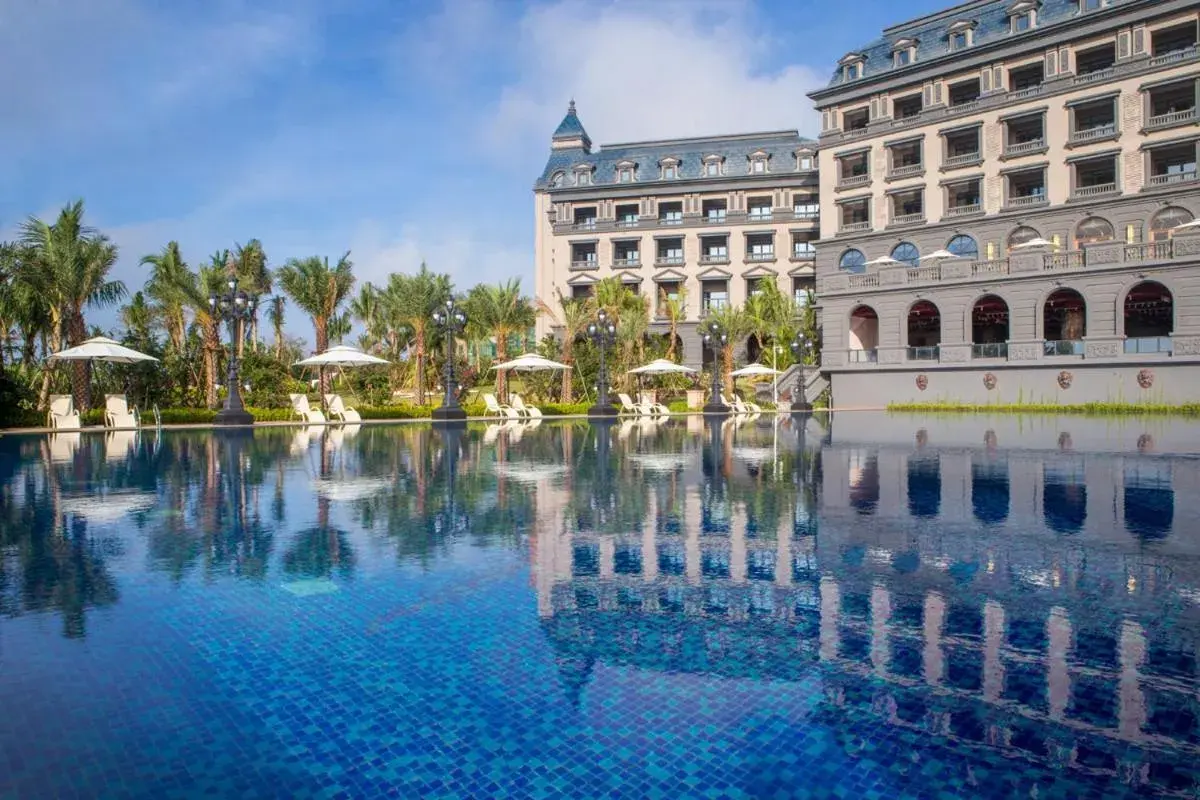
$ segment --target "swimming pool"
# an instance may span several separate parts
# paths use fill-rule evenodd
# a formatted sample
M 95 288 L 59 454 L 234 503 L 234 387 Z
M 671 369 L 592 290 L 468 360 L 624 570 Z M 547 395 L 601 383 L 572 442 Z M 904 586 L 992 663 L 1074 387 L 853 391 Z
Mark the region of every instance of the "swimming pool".
M 304 796 L 973 797 L 1194 796 L 1200 740 L 1196 651 L 1200 620 L 1200 460 L 1200 427 L 1189 423 L 848 414 L 777 424 L 768 417 L 707 426 L 701 417 L 600 426 L 577 422 L 438 430 L 419 425 L 260 429 L 249 435 L 187 431 L 0 437 L 0 794 L 34 797 Z

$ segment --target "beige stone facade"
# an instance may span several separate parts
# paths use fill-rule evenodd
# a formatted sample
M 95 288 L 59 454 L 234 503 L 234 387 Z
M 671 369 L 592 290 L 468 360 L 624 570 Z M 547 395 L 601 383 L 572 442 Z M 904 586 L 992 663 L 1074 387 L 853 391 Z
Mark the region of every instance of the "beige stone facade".
M 608 145 L 593 150 L 572 108 L 554 138 L 549 164 L 535 186 L 535 294 L 557 314 L 561 311 L 558 298 L 586 296 L 603 278 L 618 277 L 638 293 L 652 297 L 651 333 L 666 333 L 667 326 L 658 308 L 662 292 L 685 294 L 686 316 L 679 328 L 684 363 L 700 367 L 702 355 L 697 326 L 710 307 L 721 303 L 742 304 L 760 280 L 773 280 L 781 291 L 801 297 L 814 286 L 814 259 L 819 220 L 815 145 L 791 131 Z M 556 330 L 555 318 L 543 314 L 538 323 L 538 337 Z
M 996 400 L 995 390 L 975 379 L 985 370 L 1014 397 L 1055 397 L 1062 401 L 1155 399 L 1153 386 L 1113 386 L 1091 379 L 1071 393 L 1060 373 L 1109 366 L 1115 376 L 1151 362 L 1172 366 L 1172 401 L 1195 391 L 1200 350 L 1200 239 L 1178 227 L 1200 215 L 1200 185 L 1197 181 L 1199 62 L 1196 38 L 1200 9 L 1194 2 L 1063 2 L 1037 4 L 968 3 L 885 31 L 885 40 L 906 47 L 906 39 L 923 43 L 896 64 L 864 69 L 857 65 L 879 58 L 880 48 L 846 57 L 839 80 L 812 95 L 821 114 L 820 163 L 822 209 L 817 268 L 823 327 L 822 365 L 831 375 L 838 404 L 854 404 L 871 381 L 860 373 L 899 372 L 886 381 L 890 400 Z M 969 30 L 977 17 L 980 37 L 921 56 L 936 31 Z M 997 32 L 997 16 L 1006 14 L 1014 28 Z M 1018 17 L 1033 12 L 1030 27 L 1017 31 Z M 958 258 L 937 258 L 935 252 L 949 249 Z M 947 369 L 970 375 L 939 375 Z

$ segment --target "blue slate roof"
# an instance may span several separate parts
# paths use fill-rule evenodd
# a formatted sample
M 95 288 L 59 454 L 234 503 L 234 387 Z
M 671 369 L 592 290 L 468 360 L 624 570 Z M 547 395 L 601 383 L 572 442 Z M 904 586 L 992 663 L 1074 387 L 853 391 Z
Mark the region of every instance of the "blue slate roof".
M 965 52 L 1001 40 L 1013 40 L 1034 35 L 1050 26 L 1066 24 L 1081 16 L 1092 16 L 1099 12 L 1080 13 L 1078 0 L 1042 0 L 1037 5 L 1037 28 L 1019 33 L 1010 33 L 1009 11 L 1019 0 L 974 0 L 943 11 L 886 29 L 883 36 L 852 52 L 865 56 L 863 78 L 915 69 L 923 63 L 951 54 L 948 29 L 957 21 L 975 22 L 972 46 Z M 896 41 L 909 38 L 918 40 L 915 63 L 899 67 L 894 66 L 893 52 Z M 843 79 L 843 69 L 838 65 L 828 86 L 833 87 L 856 83 L 862 78 Z M 1129 0 L 1110 0 L 1110 5 L 1123 4 Z
M 761 150 L 769 156 L 768 166 L 769 174 L 794 173 L 797 166 L 795 151 L 804 146 L 816 153 L 816 141 L 800 137 L 797 131 L 774 132 L 653 141 L 601 146 L 597 151 L 578 147 L 552 150 L 543 172 L 535 182 L 535 189 L 550 188 L 551 177 L 558 172 L 564 173 L 563 187 L 574 186 L 574 167 L 585 164 L 594 168 L 592 185 L 603 186 L 617 184 L 617 164 L 626 161 L 634 162 L 638 167 L 633 185 L 660 181 L 659 161 L 671 157 L 679 160 L 679 180 L 703 178 L 703 160 L 706 156 L 719 155 L 725 158 L 725 177 L 747 175 L 750 155 Z M 566 117 L 556 130 L 553 138 L 557 140 L 586 137 L 572 103 Z

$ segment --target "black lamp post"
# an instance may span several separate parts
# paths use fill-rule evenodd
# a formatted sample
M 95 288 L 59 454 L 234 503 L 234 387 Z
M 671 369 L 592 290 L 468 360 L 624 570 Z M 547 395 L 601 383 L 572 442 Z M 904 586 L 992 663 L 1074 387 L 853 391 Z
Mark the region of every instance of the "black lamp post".
M 598 378 L 598 402 L 587 410 L 588 417 L 616 417 L 619 410 L 611 404 L 609 397 L 609 383 L 607 365 L 607 352 L 616 342 L 616 328 L 604 309 L 600 309 L 595 322 L 588 324 L 587 333 L 591 341 L 598 347 L 600 356 Z
M 445 361 L 443 369 L 443 381 L 445 389 L 445 396 L 442 406 L 432 411 L 433 422 L 452 423 L 460 423 L 466 420 L 466 412 L 459 405 L 456 392 L 457 386 L 454 369 L 454 356 L 455 334 L 463 331 L 467 322 L 466 314 L 457 307 L 452 299 L 446 299 L 444 307 L 433 311 L 432 319 L 436 327 L 443 332 L 445 343 Z
M 219 319 L 228 323 L 230 335 L 230 350 L 228 358 L 226 379 L 227 395 L 224 406 L 216 415 L 215 425 L 252 425 L 254 421 L 252 415 L 246 410 L 241 396 L 237 350 L 242 322 L 252 317 L 258 302 L 258 297 L 239 290 L 237 278 L 232 276 L 227 281 L 227 291 L 223 294 L 209 296 L 210 311 Z
M 728 337 L 720 323 L 715 320 L 710 320 L 702 325 L 702 339 L 713 354 L 710 396 L 709 402 L 703 407 L 703 414 L 730 414 L 730 408 L 724 404 L 721 398 L 720 365 L 720 353 L 728 343 Z
M 805 360 L 812 352 L 814 343 L 802 332 L 798 332 L 796 336 L 790 345 L 792 351 L 796 359 L 798 370 L 791 408 L 792 414 L 810 414 L 813 409 L 806 396 L 806 387 Z

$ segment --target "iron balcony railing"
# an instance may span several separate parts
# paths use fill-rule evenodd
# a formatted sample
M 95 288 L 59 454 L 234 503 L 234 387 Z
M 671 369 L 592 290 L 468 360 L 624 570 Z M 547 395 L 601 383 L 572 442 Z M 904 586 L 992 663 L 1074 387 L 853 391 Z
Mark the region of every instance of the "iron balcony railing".
M 1157 354 L 1173 354 L 1172 338 L 1168 336 L 1160 337 L 1141 337 L 1127 338 L 1124 343 L 1124 352 L 1128 355 Z
M 939 361 L 939 346 L 934 346 L 927 346 L 909 347 L 907 350 L 907 360 L 912 361 Z
M 1085 346 L 1083 340 L 1045 340 L 1043 343 L 1043 354 L 1046 356 L 1082 356 L 1085 352 Z
M 850 349 L 848 352 L 848 361 L 851 363 L 877 363 L 877 349 Z
M 1007 343 L 984 343 L 972 345 L 972 357 L 978 359 L 1007 359 L 1008 353 L 1008 347 Z

